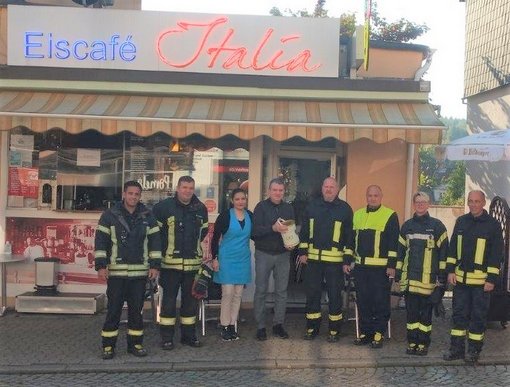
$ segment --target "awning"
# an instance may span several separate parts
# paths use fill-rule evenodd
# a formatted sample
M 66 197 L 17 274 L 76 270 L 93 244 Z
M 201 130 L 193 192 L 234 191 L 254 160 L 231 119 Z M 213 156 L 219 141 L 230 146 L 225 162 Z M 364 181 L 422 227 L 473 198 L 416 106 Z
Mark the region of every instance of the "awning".
M 129 131 L 141 136 L 146 136 L 159 132 L 164 132 L 176 138 L 182 138 L 197 133 L 209 138 L 217 138 L 227 135 L 233 135 L 246 140 L 265 135 L 279 141 L 298 136 L 310 141 L 316 141 L 331 137 L 347 143 L 364 137 L 381 144 L 397 138 L 415 144 L 439 144 L 444 127 L 429 103 L 320 101 L 310 100 L 279 100 L 176 97 L 50 93 L 3 91 L 0 95 L 0 130 L 8 130 L 15 127 L 24 126 L 36 132 L 43 132 L 58 127 L 70 133 L 78 133 L 90 129 L 94 129 L 108 135 Z

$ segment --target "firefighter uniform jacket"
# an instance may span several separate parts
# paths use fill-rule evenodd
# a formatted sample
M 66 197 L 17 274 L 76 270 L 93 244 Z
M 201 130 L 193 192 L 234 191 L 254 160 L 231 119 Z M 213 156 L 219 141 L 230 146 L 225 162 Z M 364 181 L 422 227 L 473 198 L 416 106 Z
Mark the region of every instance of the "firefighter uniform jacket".
M 497 221 L 484 210 L 480 216 L 475 217 L 470 213 L 463 215 L 457 219 L 452 236 L 447 259 L 446 270 L 448 274 L 455 273 L 457 282 L 468 285 L 484 285 L 485 282 L 495 283 L 500 272 L 500 266 L 503 259 L 503 254 L 504 246 L 501 227 Z
M 302 227 L 300 231 L 300 236 L 299 255 L 308 255 L 308 260 L 332 263 L 342 263 L 345 257 L 352 260 L 353 245 L 352 247 L 352 221 L 353 213 L 351 207 L 344 201 L 336 198 L 331 202 L 324 201 L 322 197 L 311 201 L 304 214 Z
M 401 229 L 399 241 L 397 267 L 397 278 L 400 277 L 400 283 L 401 291 L 423 295 L 430 295 L 434 289 L 437 281 L 444 282 L 445 278 L 446 259 L 448 250 L 448 239 L 446 229 L 442 222 L 427 213 L 421 216 L 415 215 L 404 223 Z
M 109 277 L 125 277 L 134 278 L 147 276 L 149 267 L 159 269 L 161 262 L 161 248 L 159 228 L 151 212 L 140 202 L 132 214 L 127 211 L 122 203 L 118 203 L 114 208 L 105 211 L 100 217 L 95 236 L 95 269 L 109 268 Z
M 378 209 L 371 209 L 368 207 L 362 208 L 356 211 L 353 218 L 354 240 L 355 249 L 354 254 L 356 265 L 368 267 L 381 267 L 396 268 L 396 262 L 399 231 L 398 216 L 393 210 L 381 205 Z M 344 260 L 346 264 L 351 264 L 350 260 Z
M 208 216 L 206 207 L 194 194 L 190 202 L 186 205 L 179 201 L 176 197 L 168 198 L 156 204 L 153 209 L 153 212 L 161 229 L 162 247 L 163 258 L 161 267 L 164 269 L 172 269 L 182 271 L 198 271 L 202 262 L 203 250 L 202 252 L 201 242 L 207 234 L 208 230 Z

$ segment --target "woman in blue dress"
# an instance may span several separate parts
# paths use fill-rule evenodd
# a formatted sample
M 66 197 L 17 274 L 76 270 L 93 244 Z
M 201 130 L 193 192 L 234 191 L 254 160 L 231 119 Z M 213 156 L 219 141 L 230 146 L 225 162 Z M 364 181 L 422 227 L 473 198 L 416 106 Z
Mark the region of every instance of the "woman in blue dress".
M 247 196 L 244 190 L 237 188 L 232 191 L 231 198 L 231 208 L 221 213 L 216 220 L 211 245 L 211 250 L 213 258 L 214 282 L 220 284 L 222 289 L 220 320 L 222 328 L 221 336 L 224 341 L 231 341 L 239 338 L 235 329 L 235 324 L 238 318 L 242 293 L 245 285 L 251 282 L 251 258 L 250 241 L 252 226 L 252 212 L 247 209 Z

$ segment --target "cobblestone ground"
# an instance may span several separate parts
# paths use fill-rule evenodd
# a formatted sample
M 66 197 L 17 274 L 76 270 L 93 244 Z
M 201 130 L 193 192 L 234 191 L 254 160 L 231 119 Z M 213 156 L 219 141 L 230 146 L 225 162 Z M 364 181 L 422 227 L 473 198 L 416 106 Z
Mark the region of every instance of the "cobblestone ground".
M 0 375 L 0 386 L 35 386 L 39 387 L 54 386 L 96 386 L 100 385 L 119 386 L 241 386 L 360 386 L 366 387 L 379 386 L 408 386 L 417 385 L 421 387 L 434 386 L 508 386 L 510 378 L 510 366 L 480 366 L 476 367 L 458 366 L 439 366 L 437 367 L 392 367 L 370 368 L 316 369 L 260 370 L 210 371 L 114 373 L 84 373 Z

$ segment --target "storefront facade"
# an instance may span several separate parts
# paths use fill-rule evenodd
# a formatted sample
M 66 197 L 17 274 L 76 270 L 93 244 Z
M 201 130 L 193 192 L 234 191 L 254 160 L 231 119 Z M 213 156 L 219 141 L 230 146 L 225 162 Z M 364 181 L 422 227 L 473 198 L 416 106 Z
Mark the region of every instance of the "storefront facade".
M 443 127 L 428 100 L 429 83 L 413 79 L 427 51 L 424 46 L 374 44 L 370 49 L 371 63 L 368 71 L 361 70 L 362 56 L 353 41 L 338 44 L 338 20 L 289 20 L 271 17 L 178 14 L 130 11 L 34 7 L 1 8 L 0 55 L 5 65 L 0 70 L 0 244 L 10 241 L 16 254 L 26 254 L 29 261 L 9 267 L 7 284 L 10 297 L 33 288 L 35 270 L 31 260 L 37 255 L 60 258 L 60 286 L 63 291 L 94 291 L 105 289 L 92 268 L 94 229 L 101 212 L 120 198 L 123 182 L 135 178 L 144 186 L 143 200 L 150 205 L 173 193 L 178 177 L 190 174 L 196 179 L 197 195 L 208 207 L 211 224 L 228 203 L 228 192 L 239 186 L 248 189 L 250 209 L 264 196 L 268 180 L 280 174 L 287 182 L 286 198 L 294 205 L 298 217 L 309 199 L 320 191 L 320 182 L 327 176 L 335 176 L 342 187 L 341 194 L 355 209 L 364 205 L 366 185 L 379 183 L 384 191 L 384 201 L 404 218 L 410 209 L 409 199 L 416 182 L 415 144 L 440 142 Z M 67 32 L 51 25 L 55 13 L 69 24 Z M 114 26 L 99 22 L 102 17 L 131 20 Z M 104 27 L 88 36 L 84 31 L 91 20 Z M 191 30 L 191 40 L 178 40 Z M 244 300 L 250 301 L 251 286 Z

